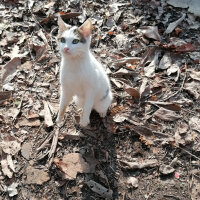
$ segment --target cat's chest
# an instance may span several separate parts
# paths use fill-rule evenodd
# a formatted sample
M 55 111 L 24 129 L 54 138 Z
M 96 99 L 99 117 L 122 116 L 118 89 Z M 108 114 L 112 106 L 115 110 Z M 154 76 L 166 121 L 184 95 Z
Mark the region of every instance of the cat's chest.
M 61 86 L 65 89 L 66 89 L 70 90 L 75 94 L 83 96 L 85 92 L 91 84 L 91 70 L 88 69 L 88 66 L 85 66 L 83 62 L 82 65 L 78 66 L 68 66 L 71 67 L 75 67 L 70 69 L 68 68 L 63 68 L 61 72 L 61 78 L 60 76 Z

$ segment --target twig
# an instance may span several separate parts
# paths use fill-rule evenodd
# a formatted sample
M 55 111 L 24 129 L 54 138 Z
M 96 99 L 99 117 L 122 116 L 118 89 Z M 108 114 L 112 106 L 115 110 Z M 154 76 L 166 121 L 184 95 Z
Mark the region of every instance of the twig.
M 49 169 L 51 165 L 52 164 L 54 155 L 56 150 L 58 140 L 58 136 L 61 128 L 65 125 L 66 121 L 66 118 L 64 122 L 62 125 L 63 126 L 56 126 L 56 130 L 54 136 L 53 134 L 53 138 L 51 148 L 49 152 L 48 159 L 49 157 L 49 160 L 47 166 Z
M 176 95 L 180 92 L 181 92 L 184 86 L 186 80 L 187 74 L 187 65 L 185 62 L 185 74 L 180 88 L 178 89 L 180 90 L 178 90 L 174 93 L 163 100 L 165 101 Z
M 179 147 L 177 147 L 187 153 L 193 157 L 200 161 L 200 158 L 191 153 L 183 148 Z
M 24 92 L 21 99 L 20 104 L 18 106 L 18 110 L 14 117 L 13 116 L 13 121 L 12 122 L 14 123 L 17 117 L 21 111 L 23 101 L 24 95 L 25 97 L 25 92 Z
M 31 52 L 31 47 L 30 46 L 29 39 L 32 37 L 33 33 L 34 32 L 32 32 L 30 37 L 29 37 L 27 41 L 28 43 L 28 47 L 31 58 L 34 62 L 35 65 L 35 61 L 34 57 Z
M 163 196 L 165 197 L 169 197 L 179 200 L 181 199 L 178 197 L 177 196 L 164 194 Z
M 60 128 L 58 126 L 53 137 L 51 148 L 48 156 L 49 157 L 49 161 L 47 167 L 49 168 L 51 165 L 53 161 L 53 157 L 56 149 L 58 140 L 58 136 Z

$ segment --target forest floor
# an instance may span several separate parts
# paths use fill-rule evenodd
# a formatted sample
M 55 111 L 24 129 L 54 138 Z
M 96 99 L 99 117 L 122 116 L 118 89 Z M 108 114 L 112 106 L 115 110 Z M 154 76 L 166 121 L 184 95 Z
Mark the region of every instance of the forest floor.
M 121 0 L 117 1 L 101 0 L 84 0 L 41 1 L 5 0 L 0 2 L 0 68 L 1 72 L 0 89 L 0 200 L 15 199 L 33 200 L 64 199 L 74 200 L 78 199 L 89 200 L 99 199 L 142 200 L 200 200 L 200 194 L 200 55 L 200 13 L 198 0 L 183 1 L 163 0 Z M 56 41 L 58 12 L 66 23 L 79 26 L 89 17 L 94 27 L 92 37 L 91 50 L 104 66 L 110 78 L 114 97 L 113 102 L 105 118 L 101 119 L 97 113 L 93 111 L 91 115 L 91 125 L 84 130 L 79 126 L 80 114 L 73 102 L 68 107 L 61 127 L 56 126 L 55 121 L 59 105 L 59 74 L 60 56 Z

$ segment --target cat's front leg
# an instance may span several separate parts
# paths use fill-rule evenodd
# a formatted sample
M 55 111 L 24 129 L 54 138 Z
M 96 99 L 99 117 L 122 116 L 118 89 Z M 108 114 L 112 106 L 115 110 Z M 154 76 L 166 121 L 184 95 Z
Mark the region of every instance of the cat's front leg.
M 66 108 L 69 104 L 72 98 L 72 93 L 63 89 L 61 89 L 60 103 L 59 108 L 58 116 L 57 117 L 56 122 L 59 123 L 61 122 L 65 113 Z
M 86 127 L 90 122 L 89 118 L 90 116 L 91 111 L 93 107 L 94 101 L 94 93 L 93 91 L 89 91 L 86 93 L 84 105 L 83 112 L 80 122 L 80 124 L 82 127 Z

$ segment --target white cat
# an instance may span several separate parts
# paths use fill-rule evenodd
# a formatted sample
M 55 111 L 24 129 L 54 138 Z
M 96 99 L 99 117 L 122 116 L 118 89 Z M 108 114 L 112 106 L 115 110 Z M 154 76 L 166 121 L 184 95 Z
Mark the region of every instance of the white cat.
M 99 113 L 101 117 L 105 116 L 113 98 L 109 79 L 102 66 L 95 58 L 90 51 L 91 34 L 92 30 L 92 24 L 90 20 L 85 21 L 84 24 L 79 27 L 72 27 L 64 23 L 64 22 L 59 15 L 58 20 L 59 29 L 58 36 L 58 41 L 62 59 L 61 62 L 60 75 L 61 93 L 59 110 L 57 120 L 55 120 L 59 123 L 61 122 L 65 112 L 66 108 L 69 104 L 73 97 L 75 97 L 75 101 L 77 105 L 81 108 L 83 108 L 83 112 L 80 121 L 80 125 L 83 127 L 87 126 L 90 122 L 89 118 L 92 109 L 94 109 Z

